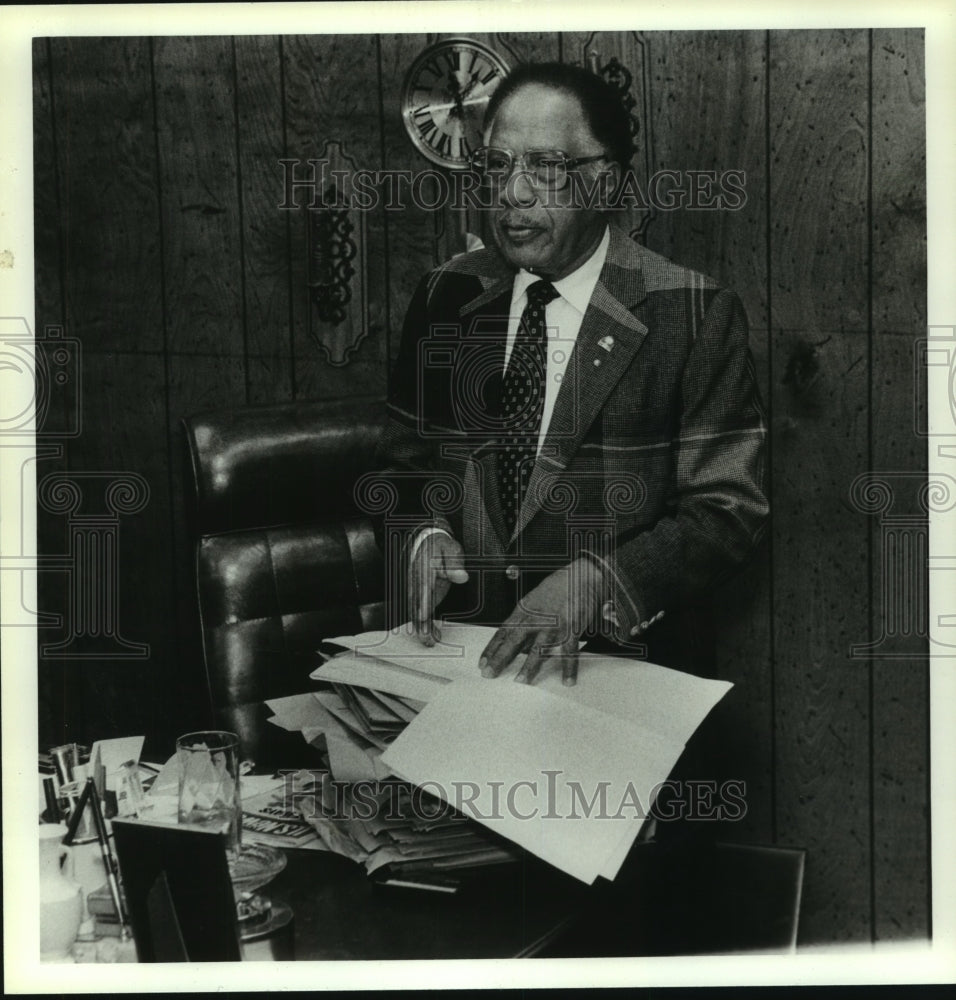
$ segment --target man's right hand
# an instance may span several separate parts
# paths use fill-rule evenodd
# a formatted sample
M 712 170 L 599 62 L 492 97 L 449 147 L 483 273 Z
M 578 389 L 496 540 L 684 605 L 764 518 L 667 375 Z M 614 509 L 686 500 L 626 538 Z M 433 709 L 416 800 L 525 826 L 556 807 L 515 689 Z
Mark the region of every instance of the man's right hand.
M 461 545 L 445 531 L 436 531 L 424 538 L 412 557 L 408 569 L 408 588 L 411 620 L 414 632 L 425 646 L 432 646 L 441 638 L 439 629 L 434 620 L 434 610 L 443 601 L 449 590 L 451 583 L 462 584 L 467 582 L 469 578 L 464 568 L 464 554 Z

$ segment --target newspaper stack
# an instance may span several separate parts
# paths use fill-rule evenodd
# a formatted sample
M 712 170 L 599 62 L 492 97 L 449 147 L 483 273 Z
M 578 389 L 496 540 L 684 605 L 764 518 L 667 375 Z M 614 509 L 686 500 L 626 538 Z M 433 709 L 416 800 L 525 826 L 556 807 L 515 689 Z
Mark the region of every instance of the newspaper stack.
M 506 862 L 519 856 L 520 850 L 470 820 L 446 802 L 393 777 L 381 760 L 382 754 L 425 704 L 414 699 L 400 698 L 366 688 L 336 683 L 330 689 L 268 701 L 275 714 L 269 721 L 290 731 L 301 731 L 304 738 L 322 752 L 328 760 L 329 774 L 302 771 L 286 782 L 284 809 L 305 820 L 324 848 L 364 865 L 368 873 L 429 873 L 433 875 Z

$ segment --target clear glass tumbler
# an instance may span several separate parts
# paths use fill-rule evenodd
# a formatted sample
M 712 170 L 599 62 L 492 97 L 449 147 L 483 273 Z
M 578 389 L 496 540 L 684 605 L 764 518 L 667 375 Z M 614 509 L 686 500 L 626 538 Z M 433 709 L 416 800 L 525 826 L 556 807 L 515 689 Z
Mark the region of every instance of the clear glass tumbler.
M 225 731 L 200 731 L 182 735 L 175 741 L 180 769 L 178 814 L 179 822 L 223 830 L 227 833 L 227 851 L 233 859 L 241 849 L 242 813 L 239 770 L 240 756 L 239 740 L 236 734 Z

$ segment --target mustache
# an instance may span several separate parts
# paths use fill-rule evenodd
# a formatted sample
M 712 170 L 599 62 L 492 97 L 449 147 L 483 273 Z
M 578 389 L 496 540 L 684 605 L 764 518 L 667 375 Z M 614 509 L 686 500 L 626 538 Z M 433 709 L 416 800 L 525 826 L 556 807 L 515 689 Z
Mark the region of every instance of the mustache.
M 541 228 L 540 220 L 533 219 L 526 216 L 508 214 L 499 218 L 498 223 L 499 226 L 514 228 Z

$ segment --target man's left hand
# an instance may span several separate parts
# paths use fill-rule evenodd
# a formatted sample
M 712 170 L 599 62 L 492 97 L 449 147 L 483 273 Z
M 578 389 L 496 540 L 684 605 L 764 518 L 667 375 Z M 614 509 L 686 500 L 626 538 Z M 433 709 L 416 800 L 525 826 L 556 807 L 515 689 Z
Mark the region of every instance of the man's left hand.
M 576 683 L 578 660 L 578 639 L 597 617 L 601 606 L 602 579 L 598 566 L 589 559 L 581 558 L 552 573 L 526 595 L 488 643 L 478 663 L 483 677 L 496 677 L 522 652 L 527 652 L 526 661 L 513 680 L 520 683 L 532 683 L 544 665 L 560 666 L 564 685 L 571 686 Z

